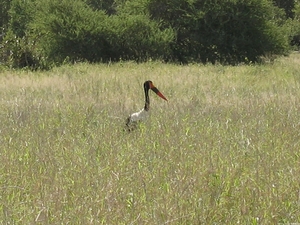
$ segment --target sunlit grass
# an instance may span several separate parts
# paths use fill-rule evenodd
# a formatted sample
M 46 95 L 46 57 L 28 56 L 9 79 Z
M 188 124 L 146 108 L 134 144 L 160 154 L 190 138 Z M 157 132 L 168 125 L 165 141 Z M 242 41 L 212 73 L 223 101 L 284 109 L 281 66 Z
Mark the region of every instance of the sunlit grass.
M 60 67 L 48 72 L 3 72 L 0 76 L 0 116 L 1 120 L 0 137 L 1 144 L 0 151 L 0 220 L 5 224 L 222 224 L 261 224 L 300 223 L 300 197 L 300 134 L 299 130 L 300 106 L 300 57 L 298 53 L 286 58 L 279 59 L 275 64 L 231 67 L 227 66 L 197 65 L 181 66 L 151 62 L 142 64 L 124 63 L 95 65 L 81 64 Z M 131 113 L 140 110 L 144 104 L 142 83 L 149 78 L 170 101 L 166 102 L 151 93 L 151 117 L 134 132 L 124 132 L 125 119 Z

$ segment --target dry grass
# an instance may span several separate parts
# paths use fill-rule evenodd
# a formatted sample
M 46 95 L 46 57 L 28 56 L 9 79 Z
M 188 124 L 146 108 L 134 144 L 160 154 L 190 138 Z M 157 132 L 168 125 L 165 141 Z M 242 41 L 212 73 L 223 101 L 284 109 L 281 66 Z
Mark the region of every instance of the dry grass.
M 81 64 L 58 68 L 46 73 L 11 71 L 3 72 L 0 76 L 0 117 L 1 121 L 0 136 L 1 145 L 0 156 L 0 221 L 4 224 L 271 224 L 300 222 L 300 151 L 299 119 L 300 115 L 300 54 L 278 60 L 274 64 L 231 67 L 203 65 L 178 66 L 151 62 L 143 64 L 123 63 L 108 65 L 95 65 Z M 133 133 L 123 132 L 126 116 L 144 106 L 142 83 L 149 78 L 169 100 L 168 104 L 150 93 L 152 116 Z

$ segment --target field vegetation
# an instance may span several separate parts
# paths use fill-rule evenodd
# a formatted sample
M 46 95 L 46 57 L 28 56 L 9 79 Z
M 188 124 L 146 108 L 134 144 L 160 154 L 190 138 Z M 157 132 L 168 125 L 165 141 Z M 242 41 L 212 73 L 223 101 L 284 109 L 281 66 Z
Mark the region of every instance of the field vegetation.
M 2 71 L 0 77 L 0 161 L 0 221 L 4 224 L 284 224 L 300 222 L 300 121 L 300 54 L 293 54 L 288 57 L 278 59 L 271 63 L 262 65 L 238 66 L 207 65 L 192 64 L 184 66 L 151 62 L 138 64 L 134 62 L 121 62 L 110 64 L 83 64 L 67 65 L 42 72 L 16 71 L 10 70 Z M 149 78 L 170 101 L 165 102 L 151 92 L 151 117 L 134 132 L 123 131 L 127 115 L 144 107 L 142 83 Z

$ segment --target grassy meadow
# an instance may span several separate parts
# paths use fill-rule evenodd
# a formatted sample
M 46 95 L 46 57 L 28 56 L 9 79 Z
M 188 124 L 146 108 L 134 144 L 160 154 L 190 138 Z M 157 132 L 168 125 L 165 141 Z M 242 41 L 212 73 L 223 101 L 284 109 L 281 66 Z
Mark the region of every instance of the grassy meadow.
M 300 223 L 300 54 L 294 54 L 269 64 L 246 66 L 195 65 L 183 66 L 151 62 L 140 64 L 129 62 L 110 64 L 86 64 L 66 65 L 47 72 L 2 71 L 0 75 L 0 218 L 1 224 L 176 224 L 281 224 Z M 150 91 L 151 115 L 145 123 L 140 124 L 138 130 L 128 133 L 123 130 L 127 116 L 143 108 L 144 104 L 143 84 L 144 80 L 151 80 L 169 101 L 164 101 Z

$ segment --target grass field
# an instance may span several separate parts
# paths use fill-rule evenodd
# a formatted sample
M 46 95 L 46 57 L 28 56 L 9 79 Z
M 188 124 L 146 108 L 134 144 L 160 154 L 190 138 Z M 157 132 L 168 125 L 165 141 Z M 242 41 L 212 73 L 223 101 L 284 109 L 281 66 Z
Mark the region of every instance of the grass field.
M 127 63 L 89 65 L 85 63 L 57 68 L 47 72 L 5 71 L 0 74 L 0 161 L 0 224 L 180 224 L 283 224 L 300 223 L 300 54 L 294 54 L 289 57 L 279 59 L 270 64 L 246 66 L 195 65 L 183 66 L 150 62 L 142 64 Z M 124 132 L 125 118 L 144 107 L 143 82 L 150 79 L 170 101 L 163 101 L 150 91 L 151 117 L 134 132 Z

